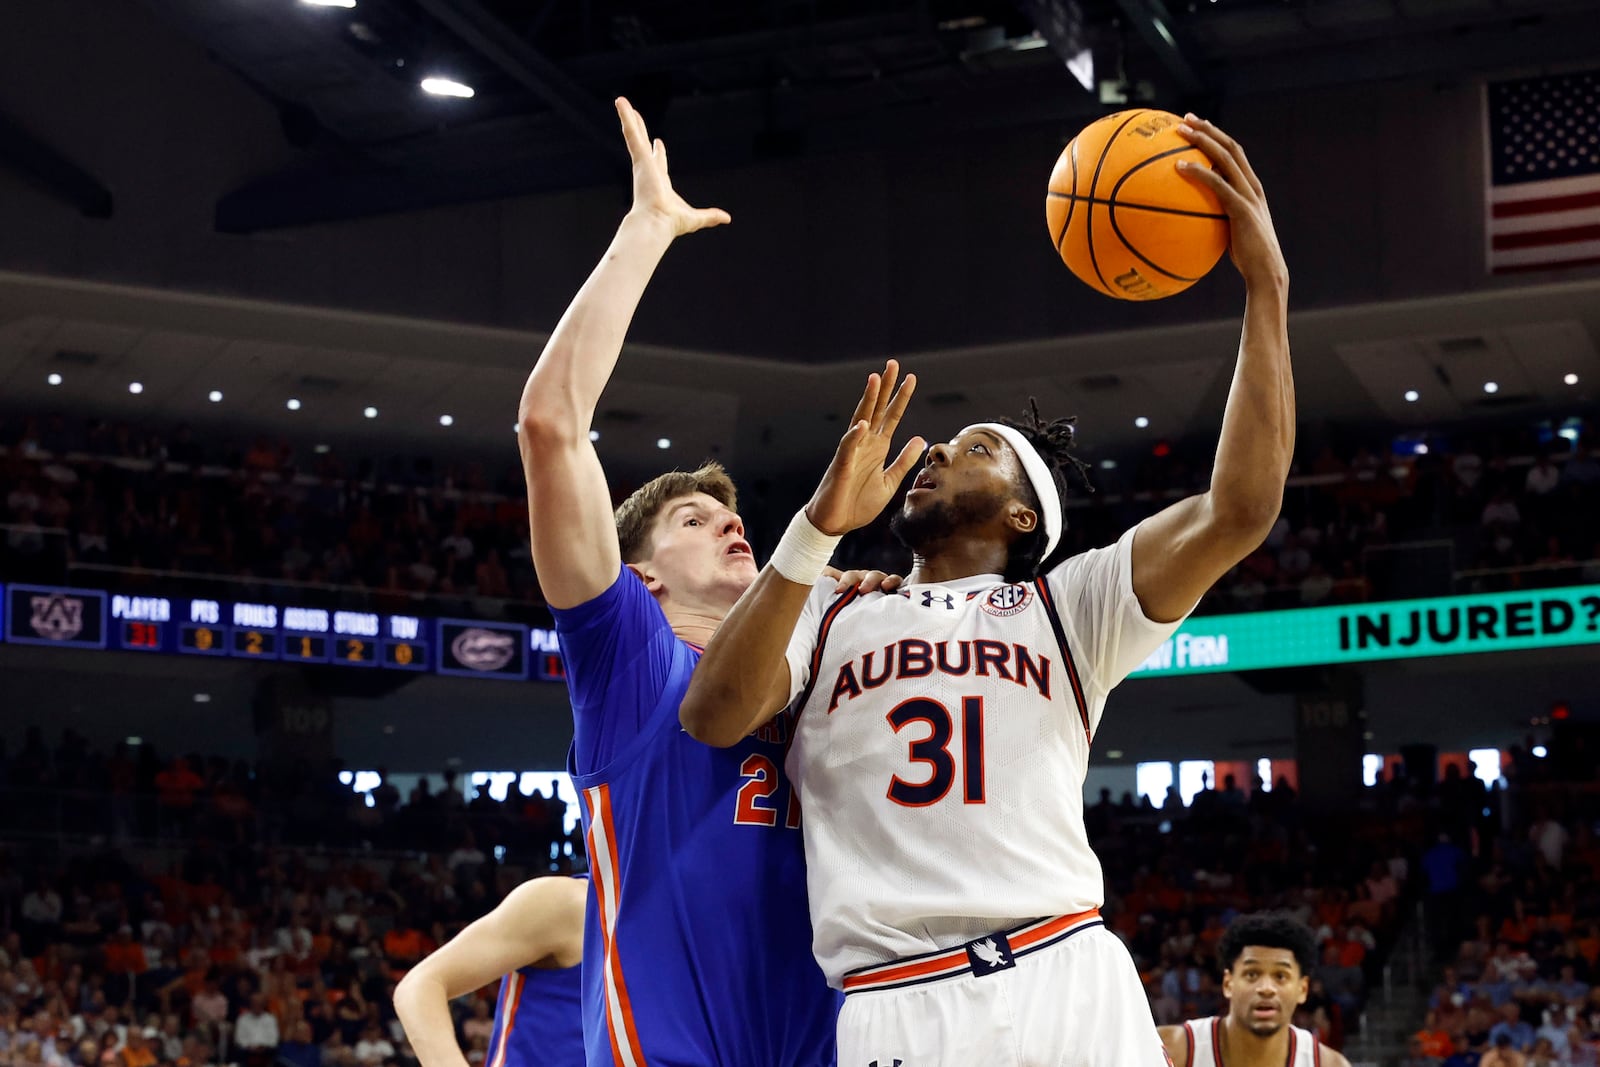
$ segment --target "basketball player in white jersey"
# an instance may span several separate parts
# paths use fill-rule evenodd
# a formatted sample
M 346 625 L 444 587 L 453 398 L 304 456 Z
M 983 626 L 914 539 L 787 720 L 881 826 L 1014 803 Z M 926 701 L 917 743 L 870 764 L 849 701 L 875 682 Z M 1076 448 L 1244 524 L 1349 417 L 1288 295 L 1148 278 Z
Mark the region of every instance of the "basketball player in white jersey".
M 1349 1061 L 1338 1051 L 1324 1048 L 1313 1032 L 1291 1025 L 1294 1010 L 1308 998 L 1309 972 L 1317 960 L 1317 944 L 1310 929 L 1288 916 L 1264 914 L 1241 917 L 1230 925 L 1218 945 L 1218 962 L 1222 967 L 1222 993 L 1228 1004 L 1227 1015 L 1187 1021 L 1179 1026 L 1161 1027 L 1160 1034 L 1167 1053 L 1177 1067 L 1349 1067 Z
M 792 703 L 799 715 L 787 765 L 803 809 L 814 952 L 830 982 L 848 995 L 839 1019 L 839 1066 L 1161 1067 L 1166 1060 L 1139 977 L 1124 946 L 1098 919 L 1103 877 L 1084 833 L 1081 798 L 1090 745 L 1109 691 L 1168 637 L 1211 585 L 1264 540 L 1279 511 L 1294 442 L 1294 404 L 1286 321 L 1287 273 L 1261 187 L 1240 147 L 1213 125 L 1190 117 L 1182 128 L 1215 166 L 1181 171 L 1216 190 L 1231 217 L 1233 261 L 1247 283 L 1244 328 L 1210 488 L 1143 521 L 1110 546 L 1062 559 L 1066 471 L 1075 467 L 1072 421 L 977 424 L 932 447 L 895 521 L 916 562 L 905 587 L 888 596 L 812 587 L 841 535 L 869 523 L 887 505 L 924 450 L 916 437 L 889 463 L 890 441 L 915 390 L 912 376 L 896 391 L 897 364 L 871 376 L 833 461 L 806 509 L 796 516 L 769 563 L 722 624 L 695 670 L 679 714 L 687 731 L 707 743 L 730 746 Z

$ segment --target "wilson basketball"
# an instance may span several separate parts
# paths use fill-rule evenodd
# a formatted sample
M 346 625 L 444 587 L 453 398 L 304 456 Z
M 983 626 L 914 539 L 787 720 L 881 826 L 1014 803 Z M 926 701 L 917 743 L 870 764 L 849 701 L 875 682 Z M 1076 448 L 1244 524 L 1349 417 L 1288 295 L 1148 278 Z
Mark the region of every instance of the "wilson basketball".
M 1160 110 L 1138 109 L 1111 114 L 1087 126 L 1063 150 L 1050 177 L 1046 205 L 1049 234 L 1065 264 L 1087 285 L 1119 300 L 1155 300 L 1184 291 L 1213 268 L 1229 244 L 1229 224 L 1221 204 L 1213 191 L 1179 174 L 1175 164 L 1182 159 L 1210 167 L 1206 154 L 1178 133 L 1179 116 Z

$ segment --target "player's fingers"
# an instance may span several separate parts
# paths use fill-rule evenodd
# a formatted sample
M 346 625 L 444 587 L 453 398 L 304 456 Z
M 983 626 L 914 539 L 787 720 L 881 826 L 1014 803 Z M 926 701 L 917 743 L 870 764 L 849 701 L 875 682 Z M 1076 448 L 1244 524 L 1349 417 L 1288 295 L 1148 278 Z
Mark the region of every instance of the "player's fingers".
M 890 576 L 881 570 L 867 570 L 851 572 L 856 578 L 854 584 L 858 591 L 864 594 L 879 591 Z
M 1180 133 L 1184 135 L 1210 159 L 1214 168 L 1231 184 L 1242 191 L 1253 191 L 1243 174 L 1236 159 L 1205 129 L 1185 124 L 1178 127 Z
M 869 418 L 874 410 L 881 380 L 876 372 L 869 374 L 862 396 L 853 413 L 851 419 L 853 424 Z
M 691 231 L 731 223 L 731 217 L 725 210 L 712 208 L 694 209 L 690 215 Z
M 669 168 L 668 166 L 667 153 L 664 143 L 660 138 L 656 138 L 653 142 L 654 155 L 659 162 L 663 172 L 667 172 Z
M 899 373 L 899 363 L 895 360 L 891 359 L 886 361 L 877 398 L 872 415 L 872 428 L 874 432 L 883 432 L 884 421 L 888 407 L 892 398 Z
M 881 432 L 892 435 L 903 417 L 916 388 L 917 378 L 915 374 L 908 374 L 895 393 L 888 406 Z
M 615 105 L 626 144 L 631 156 L 636 162 L 649 154 L 648 143 L 639 133 L 642 125 L 630 102 L 624 96 L 615 99 Z
M 1191 113 L 1184 117 L 1191 125 L 1197 124 L 1211 133 L 1236 161 L 1241 173 L 1252 190 L 1258 195 L 1265 198 L 1264 188 L 1254 171 L 1241 144 L 1224 130 L 1208 120 L 1200 119 Z
M 904 577 L 896 574 L 890 574 L 885 576 L 880 585 L 880 590 L 886 593 L 891 592 L 903 585 L 905 581 Z
M 1243 210 L 1248 210 L 1249 201 L 1221 175 L 1211 168 L 1185 161 L 1179 161 L 1177 167 L 1179 174 L 1183 177 L 1209 187 L 1218 197 L 1224 209 L 1231 217 Z
M 891 484 L 898 486 L 919 463 L 927 447 L 925 440 L 918 435 L 909 440 L 886 473 Z

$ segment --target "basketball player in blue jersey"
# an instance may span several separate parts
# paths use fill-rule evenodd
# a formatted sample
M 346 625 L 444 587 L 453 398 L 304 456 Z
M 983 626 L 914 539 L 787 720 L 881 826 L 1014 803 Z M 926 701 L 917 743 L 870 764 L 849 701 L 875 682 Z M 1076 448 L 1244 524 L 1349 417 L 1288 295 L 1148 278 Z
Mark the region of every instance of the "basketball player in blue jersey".
M 1218 945 L 1218 963 L 1222 969 L 1222 993 L 1228 1007 L 1226 1015 L 1186 1021 L 1182 1025 L 1159 1028 L 1161 1037 L 1171 1061 L 1183 1067 L 1349 1067 L 1349 1061 L 1340 1052 L 1323 1047 L 1314 1033 L 1292 1025 L 1293 1012 L 1308 998 L 1309 974 L 1318 959 L 1316 940 L 1310 928 L 1286 915 L 1259 914 L 1241 917 L 1229 925 Z
M 730 221 L 722 210 L 691 208 L 671 187 L 663 143 L 650 140 L 641 117 L 620 98 L 616 103 L 633 166 L 634 200 L 610 247 L 558 324 L 526 383 L 519 411 L 519 440 L 528 491 L 533 556 L 541 586 L 555 619 L 575 716 L 569 769 L 581 796 L 592 883 L 584 953 L 585 1034 L 589 1067 L 823 1067 L 832 1063 L 837 1000 L 812 958 L 798 804 L 782 772 L 788 725 L 782 719 L 720 751 L 698 744 L 679 728 L 678 704 L 705 644 L 758 571 L 737 512 L 734 486 L 718 464 L 661 476 L 634 492 L 613 514 L 606 479 L 589 435 L 596 405 L 618 359 L 626 329 L 653 270 L 676 237 Z
M 1233 261 L 1246 282 L 1244 325 L 1209 488 L 1144 519 L 1108 546 L 1070 555 L 1062 539 L 1069 472 L 1082 473 L 1071 420 L 978 423 L 927 449 L 914 437 L 891 462 L 890 445 L 916 384 L 909 375 L 897 391 L 898 365 L 871 376 L 830 466 L 761 573 L 708 645 L 679 709 L 684 728 L 710 744 L 732 744 L 765 724 L 784 721 L 793 738 L 784 769 L 801 796 L 815 953 L 832 985 L 847 994 L 838 1025 L 840 1067 L 901 1062 L 916 1067 L 1162 1067 L 1166 1060 L 1134 962 L 1100 918 L 1104 879 L 1083 827 L 1082 793 L 1092 742 L 1110 692 L 1173 632 L 1213 583 L 1263 542 L 1280 510 L 1295 438 L 1295 405 L 1287 326 L 1288 274 L 1261 185 L 1239 146 L 1216 126 L 1190 116 L 1179 128 L 1210 160 L 1212 169 L 1174 160 L 1179 174 L 1214 189 L 1230 217 Z M 841 536 L 881 514 L 921 458 L 920 471 L 895 512 L 893 527 L 916 561 L 904 587 L 892 595 L 860 595 L 816 580 Z
M 580 996 L 584 919 L 589 879 L 548 875 L 522 883 L 488 914 L 475 921 L 409 971 L 396 988 L 393 1003 L 421 1067 L 469 1067 L 458 1044 L 448 1002 L 501 980 L 488 1054 L 483 1067 L 581 1067 L 585 1062 Z

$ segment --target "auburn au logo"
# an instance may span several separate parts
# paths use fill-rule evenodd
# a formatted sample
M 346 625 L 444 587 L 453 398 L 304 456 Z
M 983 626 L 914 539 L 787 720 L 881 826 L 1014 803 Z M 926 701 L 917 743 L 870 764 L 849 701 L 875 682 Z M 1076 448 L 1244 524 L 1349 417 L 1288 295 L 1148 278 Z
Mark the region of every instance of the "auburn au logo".
M 1012 616 L 1026 609 L 1031 600 L 1032 592 L 1028 586 L 1019 584 L 998 587 L 990 591 L 985 597 L 981 606 L 983 611 L 997 617 L 1007 617 Z

